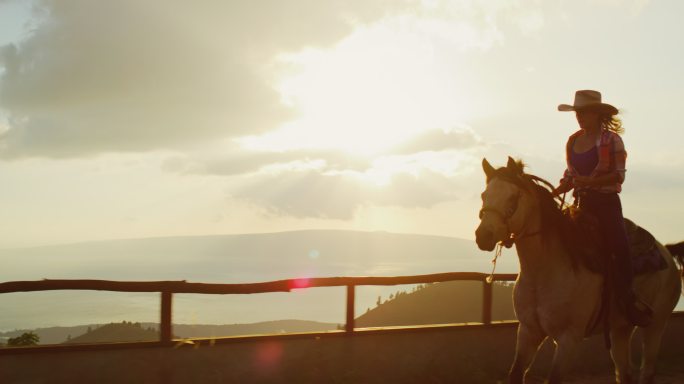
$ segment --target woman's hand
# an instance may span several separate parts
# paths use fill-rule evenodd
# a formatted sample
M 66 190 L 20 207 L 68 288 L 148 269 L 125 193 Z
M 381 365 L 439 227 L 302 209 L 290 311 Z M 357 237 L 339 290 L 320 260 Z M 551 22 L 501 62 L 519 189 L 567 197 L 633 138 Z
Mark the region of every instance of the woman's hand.
M 575 176 L 573 180 L 573 184 L 578 187 L 586 187 L 591 186 L 595 184 L 595 182 L 594 178 L 587 176 L 577 175 L 579 176 Z
M 572 188 L 570 185 L 566 184 L 561 184 L 551 192 L 554 197 L 557 197 L 567 192 Z

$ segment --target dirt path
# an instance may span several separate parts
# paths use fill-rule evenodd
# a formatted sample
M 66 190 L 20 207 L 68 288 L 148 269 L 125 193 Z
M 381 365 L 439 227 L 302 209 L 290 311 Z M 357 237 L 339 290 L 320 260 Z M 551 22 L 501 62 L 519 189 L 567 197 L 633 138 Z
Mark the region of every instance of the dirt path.
M 684 364 L 678 364 L 674 362 L 669 362 L 671 363 L 660 367 L 656 377 L 655 384 L 684 384 Z M 565 381 L 569 384 L 610 384 L 615 383 L 615 377 L 611 374 L 606 374 L 604 375 L 578 376 L 569 378 Z M 544 384 L 544 379 L 540 377 L 536 377 L 528 379 L 528 384 Z
M 655 384 L 684 384 L 684 368 L 680 368 L 673 370 L 660 372 L 656 377 Z M 608 384 L 615 383 L 615 379 L 613 375 L 595 375 L 593 376 L 572 378 L 567 380 L 567 384 Z M 539 379 L 539 381 L 533 381 L 531 384 L 543 383 L 543 380 Z
M 614 383 L 614 377 L 606 375 L 607 376 L 597 376 L 589 378 L 580 378 L 573 380 L 568 381 L 569 384 L 607 384 Z M 656 376 L 655 384 L 680 384 L 684 383 L 684 373 L 666 374 L 664 373 Z

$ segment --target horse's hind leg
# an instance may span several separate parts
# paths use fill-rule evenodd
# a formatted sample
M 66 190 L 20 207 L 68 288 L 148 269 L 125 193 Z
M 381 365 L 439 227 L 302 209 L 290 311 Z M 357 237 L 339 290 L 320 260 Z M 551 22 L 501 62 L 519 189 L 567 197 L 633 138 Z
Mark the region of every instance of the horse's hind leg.
M 509 383 L 514 384 L 522 384 L 524 376 L 533 361 L 539 347 L 545 338 L 546 336 L 541 332 L 533 329 L 520 323 L 518 327 L 516 347 L 514 362 L 509 372 Z
M 631 337 L 635 328 L 627 323 L 623 323 L 612 327 L 610 331 L 611 345 L 610 353 L 615 367 L 616 382 L 622 384 L 633 384 L 631 362 L 630 345 Z
M 556 348 L 548 381 L 545 383 L 552 384 L 556 384 L 561 383 L 572 364 L 577 351 L 577 347 L 583 338 L 571 335 L 564 335 L 556 340 Z
M 642 351 L 642 357 L 640 377 L 640 384 L 650 384 L 654 383 L 655 371 L 655 366 L 665 326 L 664 322 L 657 322 L 642 330 L 643 334 Z

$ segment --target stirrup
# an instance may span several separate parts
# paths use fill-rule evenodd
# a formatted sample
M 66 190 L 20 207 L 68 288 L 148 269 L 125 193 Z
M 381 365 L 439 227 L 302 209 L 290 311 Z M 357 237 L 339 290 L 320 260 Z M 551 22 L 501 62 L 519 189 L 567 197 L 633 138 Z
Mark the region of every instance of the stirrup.
M 635 298 L 631 303 L 627 303 L 625 309 L 625 314 L 627 318 L 633 325 L 641 327 L 646 327 L 650 325 L 653 319 L 653 310 L 648 304 L 641 300 Z
M 635 295 L 633 304 L 636 306 L 640 307 L 639 309 L 649 313 L 651 316 L 653 313 L 653 308 L 645 301 L 636 296 Z

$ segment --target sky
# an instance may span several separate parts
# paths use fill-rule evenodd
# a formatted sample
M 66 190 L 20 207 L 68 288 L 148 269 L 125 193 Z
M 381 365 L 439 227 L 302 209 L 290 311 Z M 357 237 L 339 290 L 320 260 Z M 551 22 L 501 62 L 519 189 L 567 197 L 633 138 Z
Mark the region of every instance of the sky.
M 439 235 L 473 239 L 484 181 L 480 163 L 484 156 L 494 165 L 504 165 L 508 155 L 525 160 L 528 171 L 557 183 L 564 169 L 564 148 L 567 137 L 578 128 L 573 114 L 556 111 L 559 103 L 571 103 L 577 89 L 595 89 L 621 110 L 628 153 L 627 176 L 622 195 L 624 213 L 666 243 L 684 239 L 684 160 L 680 154 L 684 136 L 677 111 L 684 96 L 684 51 L 682 47 L 684 2 L 673 0 L 453 0 L 354 0 L 182 1 L 0 0 L 0 234 L 0 248 L 141 237 L 274 232 L 307 229 L 338 229 Z

